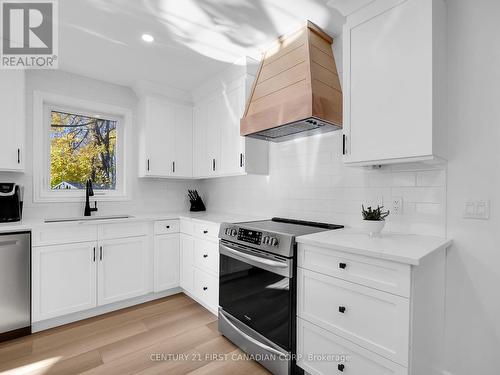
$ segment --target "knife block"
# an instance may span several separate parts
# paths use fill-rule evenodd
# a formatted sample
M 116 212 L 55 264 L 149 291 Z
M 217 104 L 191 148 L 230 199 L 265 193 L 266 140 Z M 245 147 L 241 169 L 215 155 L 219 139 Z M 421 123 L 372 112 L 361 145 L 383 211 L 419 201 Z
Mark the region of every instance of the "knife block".
M 190 210 L 191 212 L 195 212 L 206 211 L 206 208 L 201 198 L 201 197 L 198 196 L 195 200 L 192 200 L 190 201 L 191 205 Z

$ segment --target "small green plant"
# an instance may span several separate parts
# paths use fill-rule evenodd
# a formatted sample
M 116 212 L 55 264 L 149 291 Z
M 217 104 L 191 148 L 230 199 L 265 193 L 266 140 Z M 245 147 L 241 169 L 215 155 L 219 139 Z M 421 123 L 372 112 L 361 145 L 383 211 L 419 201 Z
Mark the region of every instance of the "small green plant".
M 377 206 L 376 210 L 371 208 L 373 207 L 368 207 L 366 210 L 363 204 L 362 206 L 362 215 L 364 220 L 373 221 L 384 221 L 387 216 L 389 216 L 390 212 L 391 211 L 383 211 L 381 210 L 385 207 L 383 206 Z

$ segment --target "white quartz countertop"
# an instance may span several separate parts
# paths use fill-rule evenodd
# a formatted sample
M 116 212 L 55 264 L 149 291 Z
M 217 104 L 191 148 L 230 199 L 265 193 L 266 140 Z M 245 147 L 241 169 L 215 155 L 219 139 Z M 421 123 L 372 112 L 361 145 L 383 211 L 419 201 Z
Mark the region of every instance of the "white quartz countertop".
M 108 219 L 84 221 L 73 221 L 44 223 L 45 219 L 54 219 L 52 218 L 29 219 L 11 223 L 0 223 L 0 233 L 29 231 L 40 226 L 59 226 L 79 224 L 90 225 L 97 225 L 102 224 L 147 221 L 153 221 L 175 219 L 188 219 L 215 223 L 230 222 L 237 222 L 259 220 L 267 218 L 240 214 L 213 212 L 167 212 L 151 213 L 129 214 L 132 217 L 120 219 Z
M 362 230 L 347 228 L 345 229 L 326 231 L 297 237 L 297 242 L 301 244 L 309 245 L 383 259 L 413 265 L 418 265 L 423 258 L 433 252 L 439 249 L 444 249 L 450 246 L 452 241 L 449 239 L 438 237 L 384 232 L 378 237 L 371 237 Z

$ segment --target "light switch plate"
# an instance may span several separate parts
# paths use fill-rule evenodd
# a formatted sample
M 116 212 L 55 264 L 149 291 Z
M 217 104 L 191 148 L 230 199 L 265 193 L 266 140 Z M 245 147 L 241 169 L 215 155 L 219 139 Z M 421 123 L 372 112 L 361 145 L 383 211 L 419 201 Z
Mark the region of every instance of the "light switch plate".
M 490 214 L 490 202 L 487 200 L 481 200 L 477 201 L 466 201 L 464 205 L 464 210 L 463 217 L 469 219 L 489 220 Z

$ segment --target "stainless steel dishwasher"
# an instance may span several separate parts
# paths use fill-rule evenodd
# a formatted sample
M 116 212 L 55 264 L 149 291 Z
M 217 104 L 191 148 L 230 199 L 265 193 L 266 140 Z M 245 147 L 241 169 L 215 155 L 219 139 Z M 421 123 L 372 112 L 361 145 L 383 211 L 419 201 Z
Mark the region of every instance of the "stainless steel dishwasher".
M 31 242 L 30 233 L 18 233 L 0 234 L 0 342 L 21 336 L 31 333 L 31 290 L 30 285 L 31 263 Z

